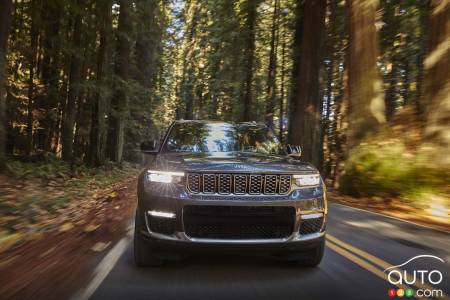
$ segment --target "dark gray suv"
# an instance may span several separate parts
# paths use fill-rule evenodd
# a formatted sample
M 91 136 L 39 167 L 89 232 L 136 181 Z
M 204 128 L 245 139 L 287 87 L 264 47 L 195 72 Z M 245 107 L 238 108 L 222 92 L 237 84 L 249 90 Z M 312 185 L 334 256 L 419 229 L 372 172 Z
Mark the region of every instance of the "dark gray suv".
M 134 255 L 137 266 L 152 266 L 161 264 L 164 260 L 182 257 L 192 252 L 207 251 L 229 252 L 234 250 L 255 253 L 266 253 L 297 262 L 304 266 L 314 266 L 320 263 L 324 252 L 327 203 L 325 187 L 317 169 L 299 159 L 299 147 L 289 146 L 283 147 L 269 128 L 264 125 L 252 122 L 244 123 L 233 123 L 202 121 L 181 121 L 172 124 L 158 150 L 152 142 L 142 143 L 141 148 L 149 160 L 139 178 L 138 189 L 138 203 L 135 222 Z

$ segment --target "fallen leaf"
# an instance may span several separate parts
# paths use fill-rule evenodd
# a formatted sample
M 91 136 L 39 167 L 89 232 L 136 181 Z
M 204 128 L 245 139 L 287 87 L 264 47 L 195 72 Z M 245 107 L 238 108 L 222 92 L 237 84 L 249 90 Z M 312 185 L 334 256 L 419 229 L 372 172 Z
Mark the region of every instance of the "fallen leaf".
M 105 242 L 98 242 L 90 249 L 96 252 L 100 252 L 104 250 L 109 246 L 111 242 L 103 243 Z
M 1 252 L 9 248 L 15 244 L 23 238 L 25 236 L 21 233 L 15 233 L 13 234 L 7 235 L 5 236 L 0 238 L 0 252 Z
M 63 224 L 59 227 L 59 232 L 65 232 L 70 230 L 75 226 L 72 223 L 68 222 Z
M 96 230 L 96 229 L 100 227 L 100 224 L 88 224 L 88 225 L 84 227 L 84 232 L 92 232 Z

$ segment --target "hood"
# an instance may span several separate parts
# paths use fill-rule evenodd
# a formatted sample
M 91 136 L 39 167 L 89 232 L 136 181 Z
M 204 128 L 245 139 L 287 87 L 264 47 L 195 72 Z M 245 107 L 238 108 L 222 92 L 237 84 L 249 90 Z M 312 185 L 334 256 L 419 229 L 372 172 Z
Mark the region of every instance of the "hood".
M 306 173 L 317 172 L 317 169 L 310 164 L 286 156 L 278 155 L 271 155 L 258 153 L 236 152 L 228 152 L 226 153 L 162 153 L 157 156 L 151 167 L 160 170 L 191 172 L 242 173 L 273 173 L 280 174 L 285 173 L 289 174 L 298 173 Z

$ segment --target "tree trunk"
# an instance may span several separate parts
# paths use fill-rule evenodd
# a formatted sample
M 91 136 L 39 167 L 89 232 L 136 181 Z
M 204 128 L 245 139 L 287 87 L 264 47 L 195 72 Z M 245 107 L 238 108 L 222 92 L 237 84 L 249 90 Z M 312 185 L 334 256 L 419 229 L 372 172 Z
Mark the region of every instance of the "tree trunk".
M 57 127 L 57 117 L 58 105 L 60 102 L 60 87 L 59 83 L 60 77 L 60 50 L 61 44 L 60 35 L 61 19 L 63 2 L 53 1 L 42 1 L 43 25 L 42 44 L 43 50 L 41 71 L 42 81 L 45 87 L 45 97 L 40 97 L 39 101 L 33 105 L 44 114 L 39 119 L 39 129 L 34 133 L 35 145 L 40 149 L 46 151 L 51 151 L 56 125 Z
M 129 72 L 129 64 L 131 48 L 132 18 L 131 19 L 132 1 L 122 0 L 120 2 L 120 10 L 117 39 L 117 54 L 115 68 L 115 73 L 117 77 L 111 102 L 111 111 L 109 117 L 109 122 L 108 145 L 109 159 L 121 165 L 124 142 L 124 130 L 128 106 L 127 83 Z
M 348 2 L 349 14 L 349 45 L 348 49 L 349 53 L 348 70 L 349 106 L 349 119 L 353 123 L 349 126 L 348 141 L 350 150 L 356 146 L 370 133 L 376 131 L 380 124 L 385 123 L 385 111 L 384 98 L 381 81 L 377 66 L 378 49 L 379 45 L 378 40 L 378 36 L 375 25 L 378 1 L 351 0 Z
M 449 1 L 441 0 L 432 0 L 430 9 L 427 53 L 424 62 L 424 77 L 422 103 L 424 107 L 426 124 L 425 129 L 425 135 L 426 141 L 435 147 L 437 161 L 448 166 L 450 165 L 450 157 L 447 152 L 450 147 L 450 64 L 450 49 L 449 45 L 450 35 L 450 5 Z
M 156 20 L 157 0 L 139 0 L 137 4 L 138 13 L 140 13 L 138 34 L 136 44 L 136 61 L 138 69 L 138 80 L 142 87 L 148 90 L 151 90 L 154 77 L 155 63 L 155 54 L 157 46 L 157 24 Z
M 108 58 L 108 48 L 110 43 L 111 17 L 112 5 L 111 0 L 103 0 L 99 9 L 98 14 L 100 20 L 99 24 L 100 30 L 100 43 L 98 51 L 96 79 L 97 87 L 95 97 L 92 104 L 91 113 L 91 125 L 89 151 L 89 163 L 93 166 L 97 166 L 103 163 L 104 159 L 104 147 L 102 147 L 102 141 L 104 140 L 105 132 L 105 120 L 104 116 L 106 111 L 106 102 L 104 90 Z
M 244 88 L 242 96 L 244 108 L 243 117 L 243 121 L 253 121 L 254 115 L 252 111 L 253 107 L 253 91 L 252 87 L 253 81 L 253 67 L 254 63 L 255 41 L 255 30 L 257 14 L 257 7 L 259 0 L 247 0 L 245 6 L 246 19 L 245 20 L 245 52 L 244 50 L 245 68 L 244 72 L 245 76 L 244 83 Z
M 183 60 L 182 77 L 180 89 L 180 98 L 182 103 L 181 107 L 177 108 L 177 117 L 187 119 L 194 119 L 194 72 L 191 61 L 193 57 L 193 44 L 196 31 L 199 20 L 200 6 L 193 2 L 189 8 L 193 10 L 191 19 L 187 27 L 186 39 L 184 43 L 183 56 Z
M 285 64 L 286 56 L 286 33 L 283 29 L 282 39 L 281 60 L 281 75 L 280 94 L 279 107 L 280 105 L 279 120 L 279 140 L 282 144 L 283 143 L 284 137 L 284 132 L 285 110 L 285 78 L 286 68 Z
M 298 80 L 300 65 L 300 60 L 301 56 L 300 47 L 302 39 L 303 29 L 303 12 L 305 4 L 305 1 L 297 0 L 296 15 L 295 27 L 293 44 L 292 71 L 291 88 L 289 100 L 289 126 L 287 139 L 288 143 L 292 142 L 294 138 L 294 133 L 293 120 L 295 116 L 294 113 L 296 105 L 296 101 L 298 92 L 298 88 L 297 84 Z
M 83 28 L 82 12 L 84 9 L 84 0 L 77 0 L 75 20 L 73 33 L 71 63 L 69 78 L 69 88 L 67 102 L 65 109 L 65 116 L 63 122 L 61 139 L 62 145 L 62 156 L 63 160 L 70 162 L 73 156 L 74 134 L 74 129 L 76 114 L 77 98 L 79 94 L 81 75 L 81 51 L 80 46 L 83 42 L 82 37 L 82 26 Z
M 6 160 L 5 150 L 6 140 L 6 132 L 5 128 L 6 118 L 6 91 L 5 86 L 6 60 L 6 56 L 8 40 L 11 24 L 12 0 L 0 0 L 0 67 L 0 171 L 4 168 Z
M 274 0 L 274 10 L 272 18 L 271 35 L 270 45 L 269 62 L 268 70 L 267 87 L 266 113 L 265 118 L 266 124 L 272 129 L 274 125 L 274 115 L 276 92 L 276 63 L 276 36 L 278 29 L 278 12 L 279 0 Z
M 34 78 L 36 62 L 37 48 L 38 38 L 39 32 L 37 24 L 38 14 L 38 5 L 37 0 L 31 0 L 31 17 L 30 40 L 30 48 L 28 56 L 29 69 L 28 86 L 27 125 L 27 131 L 26 152 L 27 156 L 32 152 L 33 146 L 33 110 L 34 106 L 33 102 L 34 84 Z
M 292 84 L 297 84 L 297 94 L 293 96 L 295 104 L 293 108 L 290 131 L 294 131 L 291 135 L 290 143 L 302 146 L 305 160 L 312 163 L 318 167 L 320 166 L 322 149 L 321 144 L 321 117 L 319 93 L 319 77 L 322 59 L 320 51 L 322 44 L 325 25 L 326 0 L 313 0 L 305 2 L 304 21 L 302 37 L 300 48 L 301 57 L 297 81 Z

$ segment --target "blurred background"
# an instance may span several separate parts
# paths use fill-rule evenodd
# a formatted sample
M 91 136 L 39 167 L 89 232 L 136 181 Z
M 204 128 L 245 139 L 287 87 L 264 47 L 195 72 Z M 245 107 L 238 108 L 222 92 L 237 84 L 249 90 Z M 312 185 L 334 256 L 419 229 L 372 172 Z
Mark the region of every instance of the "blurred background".
M 450 6 L 448 0 L 377 0 L 315 1 L 285 0 L 138 0 L 134 1 L 100 0 L 0 0 L 0 193 L 0 251 L 19 245 L 24 239 L 39 239 L 43 232 L 54 230 L 67 231 L 79 225 L 87 232 L 95 231 L 98 225 L 82 218 L 92 209 L 121 195 L 110 188 L 136 175 L 142 158 L 138 149 L 141 141 L 160 138 L 174 119 L 204 119 L 264 122 L 274 130 L 282 142 L 302 146 L 304 159 L 319 168 L 336 201 L 445 227 L 449 227 L 450 187 Z

